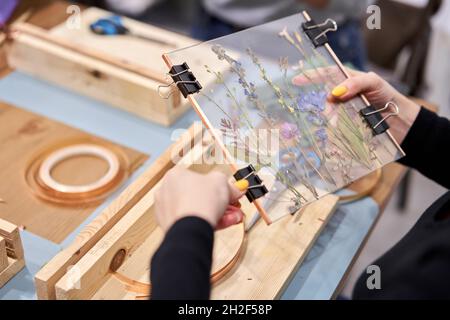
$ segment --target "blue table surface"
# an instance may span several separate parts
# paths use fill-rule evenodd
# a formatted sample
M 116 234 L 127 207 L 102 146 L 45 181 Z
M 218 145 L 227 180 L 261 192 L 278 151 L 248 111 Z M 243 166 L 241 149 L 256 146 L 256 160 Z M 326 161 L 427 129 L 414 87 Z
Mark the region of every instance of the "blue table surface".
M 80 129 L 92 134 L 151 155 L 148 161 L 132 175 L 125 185 L 112 195 L 100 206 L 70 235 L 60 244 L 54 243 L 26 231 L 21 231 L 25 254 L 26 267 L 0 290 L 0 299 L 36 299 L 33 278 L 37 271 L 59 251 L 71 243 L 78 232 L 93 219 L 128 185 L 148 167 L 181 133 L 175 129 L 186 129 L 195 121 L 199 120 L 193 111 L 189 111 L 171 127 L 163 127 L 102 103 L 35 79 L 18 72 L 14 72 L 0 80 L 0 100 Z M 356 202 L 340 206 L 334 214 L 282 295 L 281 299 L 327 299 L 331 298 L 378 215 L 379 209 L 376 203 L 369 197 Z

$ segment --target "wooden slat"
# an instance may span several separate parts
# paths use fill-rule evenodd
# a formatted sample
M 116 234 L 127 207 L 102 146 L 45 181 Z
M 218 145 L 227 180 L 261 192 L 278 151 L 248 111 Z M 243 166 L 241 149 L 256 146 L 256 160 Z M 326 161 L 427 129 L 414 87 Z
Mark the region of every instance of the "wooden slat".
M 5 220 L 0 219 L 0 235 L 5 239 L 6 247 L 12 251 L 9 255 L 14 258 L 19 260 L 24 258 L 23 246 L 21 241 L 20 232 L 17 226 Z
M 4 270 L 5 270 L 8 265 L 8 258 L 6 248 L 6 242 L 4 238 L 0 236 L 0 273 Z
M 41 269 L 35 276 L 35 283 L 38 299 L 55 299 L 55 285 L 58 281 L 67 271 L 69 267 L 77 263 L 120 219 L 155 185 L 168 170 L 174 166 L 172 159 L 172 154 L 184 149 L 200 137 L 202 133 L 201 127 L 193 125 L 188 131 L 178 142 L 174 144 L 163 153 L 147 171 L 146 171 L 121 194 L 121 196 L 114 201 L 96 218 L 80 232 L 73 244 L 60 252 Z
M 24 255 L 19 230 L 15 225 L 8 222 L 0 218 L 0 288 L 2 287 L 15 275 L 25 266 Z

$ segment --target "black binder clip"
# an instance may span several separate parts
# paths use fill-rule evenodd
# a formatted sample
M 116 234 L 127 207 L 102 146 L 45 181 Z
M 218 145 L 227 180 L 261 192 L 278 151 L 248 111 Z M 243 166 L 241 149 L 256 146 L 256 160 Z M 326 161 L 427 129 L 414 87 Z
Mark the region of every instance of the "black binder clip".
M 237 171 L 234 175 L 234 178 L 238 181 L 242 179 L 246 179 L 249 183 L 248 189 L 246 193 L 247 199 L 251 202 L 263 196 L 268 193 L 267 188 L 263 185 L 262 181 L 259 176 L 255 173 L 255 169 L 250 163 L 250 165 Z
M 312 20 L 302 23 L 302 27 L 304 31 L 313 43 L 315 47 L 321 46 L 328 42 L 326 34 L 330 31 L 337 31 L 337 25 L 335 21 L 331 19 L 326 19 L 324 23 L 316 24 L 314 20 Z
M 173 65 L 168 74 L 170 75 L 173 81 L 171 84 L 158 86 L 158 92 L 160 96 L 166 99 L 174 92 L 172 91 L 166 96 L 162 96 L 160 92 L 160 88 L 166 87 L 170 87 L 174 84 L 176 84 L 178 88 L 184 97 L 185 99 L 190 94 L 196 93 L 200 91 L 202 87 L 196 78 L 190 70 L 186 62 L 182 63 L 184 64 L 178 65 Z
M 381 134 L 388 130 L 389 126 L 386 121 L 389 117 L 393 116 L 397 116 L 399 113 L 399 107 L 393 102 L 391 101 L 386 103 L 384 107 L 380 109 L 376 109 L 372 106 L 369 106 L 359 111 L 365 119 L 369 125 L 372 129 L 375 135 Z M 388 109 L 388 108 L 392 107 L 394 111 L 388 114 L 384 117 L 381 116 L 381 112 Z

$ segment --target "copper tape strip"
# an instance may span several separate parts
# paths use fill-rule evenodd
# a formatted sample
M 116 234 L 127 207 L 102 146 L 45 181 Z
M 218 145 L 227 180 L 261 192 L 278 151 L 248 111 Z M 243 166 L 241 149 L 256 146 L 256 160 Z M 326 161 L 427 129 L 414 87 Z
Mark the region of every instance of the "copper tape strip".
M 137 299 L 145 299 L 151 297 L 151 283 L 146 283 L 135 280 L 116 271 L 112 272 L 112 276 L 124 285 L 127 291 L 136 293 L 141 295 L 134 297 Z M 217 271 L 211 274 L 211 283 L 214 284 L 216 283 L 228 274 L 238 262 L 241 255 L 244 250 L 244 245 L 246 241 L 246 235 L 244 223 L 242 223 L 242 234 L 243 232 L 242 240 L 240 244 L 238 249 L 235 254 L 226 265 Z
M 24 173 L 25 179 L 27 184 L 35 196 L 43 200 L 61 205 L 66 205 L 70 206 L 84 204 L 82 205 L 98 203 L 116 189 L 129 175 L 129 164 L 126 155 L 119 149 L 114 146 L 109 145 L 85 138 L 78 138 L 56 144 L 42 151 L 29 162 Z M 82 144 L 87 144 L 97 146 L 106 149 L 115 156 L 119 163 L 119 168 L 115 175 L 105 183 L 94 189 L 83 192 L 64 192 L 64 190 L 57 190 L 43 181 L 40 170 L 42 165 L 48 158 L 62 150 Z M 85 155 L 83 152 L 78 155 Z
M 41 163 L 38 174 L 40 180 L 49 188 L 62 193 L 66 193 L 77 194 L 89 192 L 102 188 L 109 184 L 117 175 L 119 173 L 120 165 L 118 157 L 111 151 L 103 147 L 92 144 L 77 144 L 71 146 L 65 147 L 57 150 L 52 153 Z M 60 183 L 54 179 L 51 173 L 54 168 L 60 163 L 71 158 L 86 155 L 97 157 L 104 160 L 108 163 L 108 170 L 105 175 L 104 175 L 94 182 L 81 185 L 71 185 Z

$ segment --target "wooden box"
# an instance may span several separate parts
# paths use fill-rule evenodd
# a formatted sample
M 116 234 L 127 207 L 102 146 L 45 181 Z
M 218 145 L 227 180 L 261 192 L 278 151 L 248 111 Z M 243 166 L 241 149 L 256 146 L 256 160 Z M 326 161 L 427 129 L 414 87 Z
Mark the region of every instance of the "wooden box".
M 23 72 L 109 104 L 168 127 L 190 107 L 180 97 L 179 92 L 174 93 L 167 99 L 162 99 L 158 92 L 158 86 L 167 84 L 170 78 L 166 76 L 166 70 L 161 57 L 163 53 L 195 44 L 195 40 L 184 36 L 127 18 L 123 18 L 123 23 L 136 34 L 152 37 L 167 43 L 166 45 L 130 36 L 107 36 L 97 35 L 90 31 L 89 25 L 98 19 L 109 17 L 111 13 L 94 7 L 82 10 L 79 20 L 72 20 L 75 18 L 66 13 L 66 6 L 60 4 L 52 11 L 56 15 L 63 15 L 58 24 L 48 30 L 29 23 L 18 22 L 13 25 L 11 34 L 12 40 L 8 42 L 7 55 L 9 66 Z M 79 25 L 70 25 L 74 21 L 80 21 Z M 163 94 L 168 94 L 169 89 L 163 89 Z
M 219 170 L 230 174 L 228 165 L 202 164 L 197 161 L 211 152 L 210 143 L 199 140 L 203 130 L 192 127 L 178 142 L 174 144 L 141 176 L 123 192 L 120 196 L 80 233 L 74 242 L 58 254 L 37 273 L 35 280 L 38 299 L 132 299 L 147 298 L 150 290 L 149 282 L 150 258 L 162 239 L 162 233 L 157 225 L 153 212 L 153 195 L 162 176 L 175 165 L 172 161 L 174 155 L 182 155 L 181 159 L 176 165 L 200 172 Z M 279 297 L 289 280 L 300 264 L 318 235 L 332 214 L 338 199 L 333 194 L 313 203 L 296 215 L 284 217 L 269 227 L 261 221 L 245 234 L 243 224 L 216 233 L 212 280 L 214 284 L 212 294 L 213 299 L 274 299 Z M 242 199 L 242 206 L 248 220 L 256 212 L 253 205 Z

